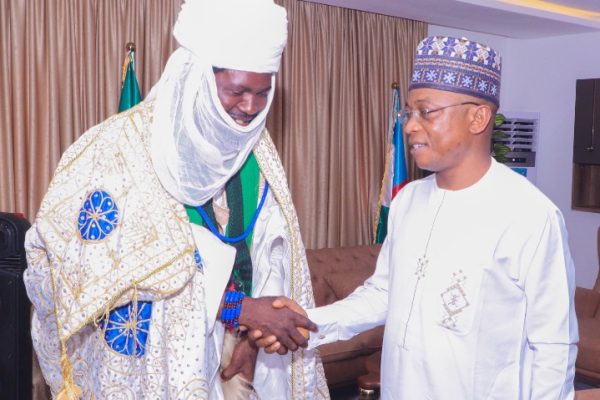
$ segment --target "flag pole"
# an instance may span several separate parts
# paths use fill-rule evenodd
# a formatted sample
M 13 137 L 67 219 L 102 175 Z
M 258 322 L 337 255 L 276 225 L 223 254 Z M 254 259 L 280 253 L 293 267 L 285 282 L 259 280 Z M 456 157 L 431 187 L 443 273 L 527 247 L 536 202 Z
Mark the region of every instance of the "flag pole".
M 137 104 L 141 101 L 141 96 L 135 73 L 135 56 L 136 46 L 134 42 L 128 42 L 126 45 L 127 54 L 124 60 L 122 68 L 121 92 L 118 111 L 121 112 L 130 108 Z
M 124 60 L 122 68 L 122 72 L 121 87 L 124 84 L 127 72 L 127 69 L 130 62 L 133 62 L 134 58 L 133 57 L 134 52 L 135 54 L 136 47 L 134 42 L 128 42 L 126 45 L 127 55 L 125 59 Z

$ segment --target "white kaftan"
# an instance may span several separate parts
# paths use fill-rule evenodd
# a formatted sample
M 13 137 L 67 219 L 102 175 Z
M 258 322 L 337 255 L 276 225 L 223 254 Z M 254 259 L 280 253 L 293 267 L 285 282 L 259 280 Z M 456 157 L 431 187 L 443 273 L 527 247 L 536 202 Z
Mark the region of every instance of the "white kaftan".
M 205 229 L 190 223 L 184 207 L 163 189 L 153 169 L 149 152 L 153 103 L 146 102 L 91 129 L 69 148 L 63 157 L 26 240 L 28 267 L 25 273 L 25 283 L 35 310 L 32 323 L 33 343 L 45 378 L 55 396 L 64 388 L 74 388 L 68 383 L 72 370 L 73 383 L 82 389 L 83 399 L 222 399 L 218 374 L 223 324 L 216 322 L 217 309 L 232 269 L 235 253 L 233 247 L 223 244 Z M 295 213 L 276 151 L 266 132 L 254 149 L 263 178 L 269 182 L 271 190 L 255 227 L 251 255 L 254 267 L 253 284 L 255 296 L 284 294 L 309 307 L 314 305 L 306 260 Z M 254 384 L 259 397 L 265 399 L 320 399 L 329 397 L 318 352 L 303 350 L 292 355 L 282 356 L 259 353 Z M 67 343 L 68 363 L 61 365 L 61 343 Z
M 405 400 L 438 399 L 482 400 L 487 399 L 572 399 L 574 370 L 578 332 L 573 300 L 574 292 L 574 269 L 567 242 L 567 235 L 561 213 L 541 192 L 520 175 L 493 160 L 490 169 L 480 181 L 465 190 L 451 191 L 439 188 L 433 176 L 408 184 L 391 203 L 388 234 L 382 248 L 374 275 L 347 298 L 331 305 L 309 311 L 309 318 L 319 325 L 319 333 L 311 338 L 310 347 L 348 337 L 385 322 L 381 372 L 381 399 Z

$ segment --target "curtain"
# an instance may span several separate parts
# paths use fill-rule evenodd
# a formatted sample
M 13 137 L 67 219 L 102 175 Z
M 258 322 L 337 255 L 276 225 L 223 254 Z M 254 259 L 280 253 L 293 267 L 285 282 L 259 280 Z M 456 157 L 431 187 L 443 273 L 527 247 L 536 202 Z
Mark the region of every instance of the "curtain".
M 278 0 L 288 10 L 289 39 L 278 78 L 278 89 L 268 125 L 284 161 L 306 244 L 309 248 L 371 243 L 371 230 L 382 176 L 386 134 L 389 122 L 390 85 L 396 80 L 405 96 L 416 44 L 427 33 L 424 23 L 294 0 Z M 176 45 L 170 33 L 182 0 L 53 0 L 1 0 L 0 15 L 0 131 L 0 210 L 24 212 L 29 219 L 33 219 L 62 152 L 87 129 L 116 112 L 120 86 L 121 63 L 125 55 L 125 44 L 131 40 L 137 44 L 136 68 L 143 96 L 159 77 L 166 60 Z M 410 163 L 410 177 L 417 177 L 415 167 Z
M 183 0 L 50 0 L 0 0 L 0 154 L 0 210 L 24 212 L 31 221 L 35 215 L 62 152 L 86 130 L 117 111 L 120 91 L 121 68 L 126 52 L 126 43 L 132 41 L 137 45 L 136 67 L 142 93 L 147 93 L 152 84 L 157 80 L 168 57 L 176 46 L 170 32 Z
M 391 84 L 398 81 L 403 100 L 406 95 L 417 43 L 428 34 L 426 23 L 294 0 L 275 0 L 287 9 L 289 22 L 288 42 L 277 81 L 278 93 L 274 102 L 268 125 L 282 158 L 299 218 L 304 241 L 308 248 L 330 247 L 373 243 L 372 229 L 384 168 L 386 137 L 389 127 L 389 112 L 391 105 Z M 412 160 L 409 164 L 409 177 L 418 177 Z

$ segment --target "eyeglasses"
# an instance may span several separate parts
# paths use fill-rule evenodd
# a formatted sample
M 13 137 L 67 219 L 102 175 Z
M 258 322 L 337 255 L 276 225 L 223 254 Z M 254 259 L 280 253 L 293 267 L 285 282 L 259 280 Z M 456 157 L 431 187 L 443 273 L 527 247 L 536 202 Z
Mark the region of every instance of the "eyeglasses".
M 475 105 L 479 106 L 480 104 L 473 102 L 464 102 L 445 106 L 434 109 L 422 109 L 414 110 L 404 109 L 400 111 L 399 116 L 402 124 L 406 124 L 412 117 L 416 117 L 421 120 L 430 122 L 430 114 L 449 108 L 454 107 L 466 105 Z

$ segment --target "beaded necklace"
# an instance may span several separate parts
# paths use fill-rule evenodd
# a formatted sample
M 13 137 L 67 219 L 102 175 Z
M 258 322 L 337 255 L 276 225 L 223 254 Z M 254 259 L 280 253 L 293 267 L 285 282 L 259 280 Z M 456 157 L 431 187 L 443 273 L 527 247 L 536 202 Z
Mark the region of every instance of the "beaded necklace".
M 205 211 L 201 206 L 197 206 L 196 209 L 211 232 L 216 236 L 222 241 L 228 243 L 235 243 L 245 239 L 252 231 L 265 202 L 268 190 L 269 189 L 268 182 L 265 181 L 265 185 L 264 189 L 259 205 L 256 210 L 249 224 L 245 230 L 241 235 L 234 237 L 228 237 L 220 233 L 213 223 L 210 218 Z

